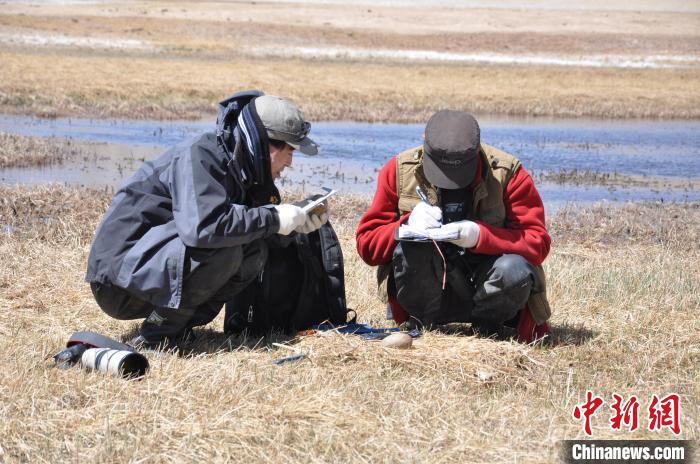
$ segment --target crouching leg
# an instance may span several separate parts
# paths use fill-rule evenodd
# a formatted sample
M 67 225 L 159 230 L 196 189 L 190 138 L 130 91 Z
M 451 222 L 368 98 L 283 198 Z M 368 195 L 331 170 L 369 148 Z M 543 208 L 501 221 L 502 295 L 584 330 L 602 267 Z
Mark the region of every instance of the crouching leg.
M 124 320 L 145 319 L 137 336 L 128 343 L 137 347 L 147 346 L 163 346 L 173 344 L 176 339 L 184 338 L 188 323 L 194 314 L 194 310 L 186 308 L 175 309 L 167 308 L 155 308 L 152 304 L 137 297 L 119 287 L 108 284 L 92 283 L 91 288 L 96 301 L 104 312 L 115 319 Z
M 248 286 L 262 270 L 267 259 L 267 245 L 262 239 L 243 246 L 214 249 L 187 248 L 185 256 L 185 265 L 180 308 L 157 307 L 132 295 L 125 290 L 108 284 L 92 284 L 93 293 L 99 305 L 105 313 L 117 319 L 126 320 L 145 318 L 137 337 L 131 341 L 131 345 L 146 346 L 165 346 L 190 336 L 192 327 L 204 325 L 212 321 L 219 313 L 225 301 Z
M 205 325 L 212 321 L 219 313 L 225 301 L 248 286 L 262 270 L 267 259 L 267 245 L 262 239 L 243 246 L 215 249 L 204 249 L 188 248 L 186 252 L 186 264 L 180 309 L 158 308 L 144 321 L 136 344 L 152 345 L 169 344 L 172 339 L 192 338 L 192 327 Z
M 182 307 L 194 308 L 194 312 L 189 327 L 204 325 L 210 322 L 217 316 L 225 302 L 229 300 L 244 289 L 262 272 L 268 257 L 268 248 L 265 240 L 258 240 L 242 246 L 215 250 L 188 249 L 191 268 L 184 281 Z
M 474 306 L 472 312 L 473 322 L 487 325 L 499 325 L 506 321 L 513 319 L 526 305 L 531 293 L 542 292 L 543 285 L 533 265 L 519 255 L 511 254 L 505 254 L 485 261 L 479 266 L 474 275 L 475 285 Z
M 425 326 L 468 321 L 472 305 L 473 288 L 459 257 L 454 252 L 455 248 L 445 247 L 439 252 L 433 242 L 402 242 L 396 245 L 393 256 L 393 281 L 395 285 L 396 302 L 409 314 Z

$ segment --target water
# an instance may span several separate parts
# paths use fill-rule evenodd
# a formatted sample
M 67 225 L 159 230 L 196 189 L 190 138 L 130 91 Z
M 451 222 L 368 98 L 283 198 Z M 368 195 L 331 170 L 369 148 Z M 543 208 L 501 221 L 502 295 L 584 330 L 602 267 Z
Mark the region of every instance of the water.
M 557 172 L 563 169 L 641 177 L 661 177 L 669 182 L 660 187 L 606 187 L 598 185 L 581 185 L 541 183 L 538 187 L 548 210 L 568 202 L 651 200 L 678 201 L 700 201 L 700 192 L 693 187 L 700 181 L 700 121 L 623 121 L 481 118 L 482 140 L 517 156 L 530 172 Z M 0 170 L 0 182 L 30 184 L 52 182 L 99 187 L 108 186 L 116 187 L 146 159 L 154 157 L 168 147 L 213 127 L 213 121 L 141 121 L 73 119 L 45 119 L 0 115 L 0 131 L 35 136 L 69 138 L 84 149 L 85 156 L 47 167 Z M 369 192 L 374 191 L 377 172 L 390 157 L 403 150 L 421 143 L 423 125 L 375 124 L 348 122 L 314 123 L 311 136 L 323 147 L 318 157 L 295 156 L 293 169 L 287 170 L 279 182 L 282 186 L 299 185 L 310 192 L 321 186 L 332 186 L 342 191 Z M 677 188 L 683 182 L 691 187 Z

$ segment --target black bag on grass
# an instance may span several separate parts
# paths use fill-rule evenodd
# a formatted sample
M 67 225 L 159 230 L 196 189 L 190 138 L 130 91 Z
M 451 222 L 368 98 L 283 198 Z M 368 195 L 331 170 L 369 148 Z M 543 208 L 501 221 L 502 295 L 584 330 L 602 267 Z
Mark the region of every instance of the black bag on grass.
M 244 331 L 258 335 L 277 330 L 288 333 L 309 328 L 326 321 L 335 324 L 346 324 L 348 314 L 345 295 L 343 256 L 337 236 L 330 223 L 326 223 L 318 230 L 309 234 L 298 234 L 291 239 L 291 243 L 278 243 L 274 240 L 268 240 L 269 256 L 263 271 L 253 283 L 226 304 L 224 328 L 225 333 L 239 333 Z

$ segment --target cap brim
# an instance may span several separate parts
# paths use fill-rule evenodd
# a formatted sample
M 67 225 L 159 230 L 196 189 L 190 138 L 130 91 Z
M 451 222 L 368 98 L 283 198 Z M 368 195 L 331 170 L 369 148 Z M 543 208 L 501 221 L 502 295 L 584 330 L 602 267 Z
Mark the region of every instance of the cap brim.
M 475 177 L 476 173 L 477 157 L 456 168 L 451 166 L 446 168 L 443 168 L 434 162 L 430 156 L 423 156 L 423 169 L 426 179 L 435 186 L 446 189 L 457 189 L 466 187 L 471 184 Z
M 308 137 L 306 137 L 299 142 L 300 143 L 286 142 L 286 143 L 291 146 L 295 149 L 306 155 L 313 156 L 317 155 L 319 153 L 319 149 L 318 144 Z

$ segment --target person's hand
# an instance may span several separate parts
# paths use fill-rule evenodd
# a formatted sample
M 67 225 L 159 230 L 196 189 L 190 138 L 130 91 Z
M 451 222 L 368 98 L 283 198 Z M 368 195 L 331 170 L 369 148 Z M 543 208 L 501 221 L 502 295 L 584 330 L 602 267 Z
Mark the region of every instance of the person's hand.
M 440 208 L 436 206 L 432 206 L 422 201 L 421 200 L 413 209 L 408 219 L 408 225 L 414 229 L 423 230 L 440 227 L 442 224 L 442 212 Z
M 319 215 L 311 213 L 307 215 L 307 218 L 304 224 L 296 228 L 295 230 L 297 233 L 308 234 L 317 230 L 324 224 L 328 221 L 328 216 L 325 212 Z
M 473 248 L 478 242 L 480 234 L 480 229 L 478 224 L 472 221 L 464 220 L 447 224 L 443 226 L 442 230 L 447 231 L 450 229 L 459 231 L 459 238 L 454 240 L 450 240 L 450 242 L 462 248 Z
M 291 204 L 282 204 L 280 205 L 275 205 L 274 208 L 278 214 L 280 226 L 278 233 L 282 235 L 288 235 L 297 228 L 302 226 L 305 222 L 307 217 L 306 213 L 299 207 Z

